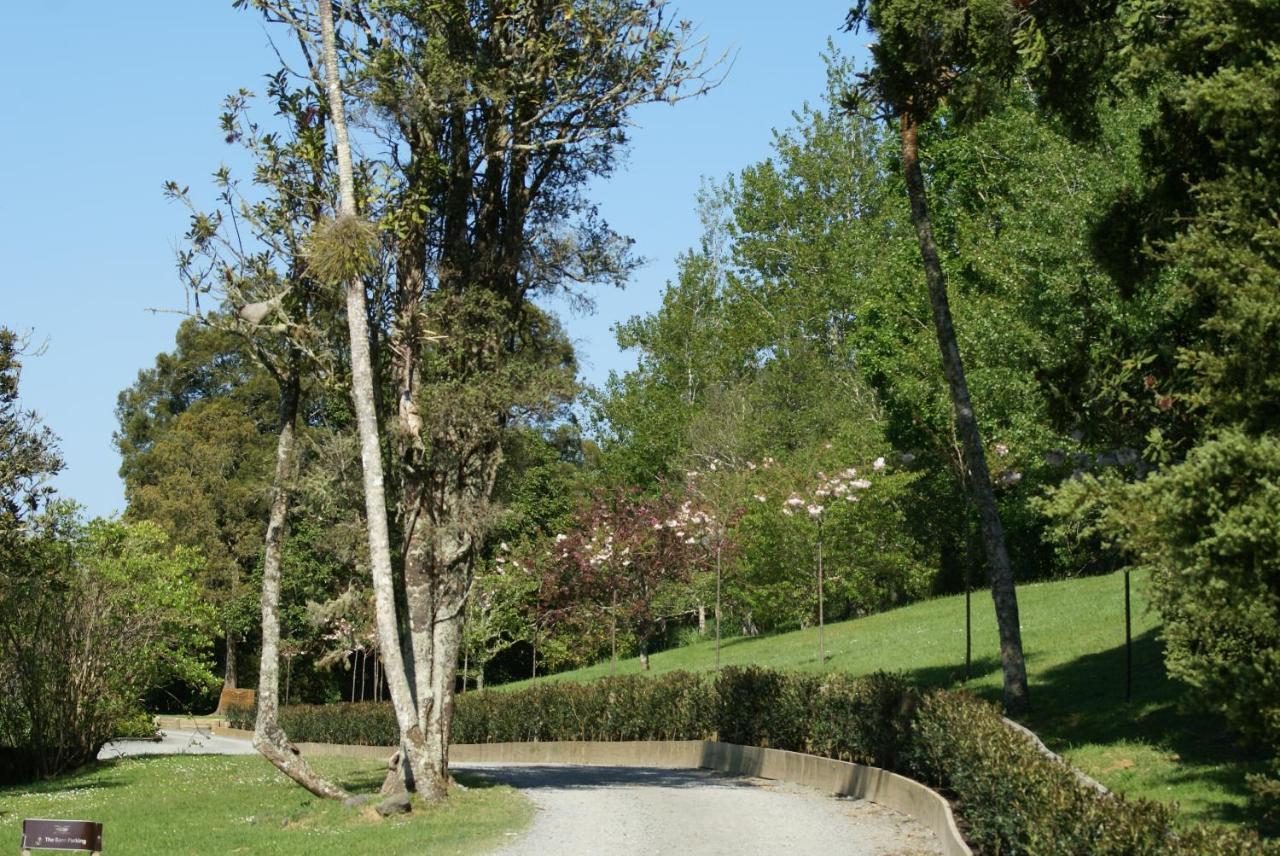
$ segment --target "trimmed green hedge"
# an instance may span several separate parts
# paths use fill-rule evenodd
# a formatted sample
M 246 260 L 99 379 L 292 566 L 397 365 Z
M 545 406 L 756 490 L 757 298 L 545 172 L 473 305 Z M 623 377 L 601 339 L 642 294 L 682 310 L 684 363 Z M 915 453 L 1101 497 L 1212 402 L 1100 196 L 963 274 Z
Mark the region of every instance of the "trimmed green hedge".
M 547 683 L 516 691 L 469 692 L 456 697 L 452 740 L 461 743 L 592 740 L 655 740 L 708 739 L 796 751 L 894 769 L 932 786 L 952 799 L 960 825 L 977 852 L 1061 856 L 1069 854 L 1211 856 L 1231 854 L 1278 854 L 1280 848 L 1250 833 L 1211 827 L 1184 829 L 1175 825 L 1174 809 L 1157 803 L 1102 795 L 1078 782 L 1071 770 L 1049 758 L 1002 721 L 998 708 L 966 693 L 942 690 L 920 693 L 898 675 L 792 674 L 757 668 L 727 668 L 716 674 L 671 673 L 658 677 L 622 676 L 585 684 Z M 364 703 L 283 708 L 280 721 L 292 740 L 390 746 L 399 740 L 390 705 Z M 253 728 L 253 710 L 227 711 L 232 726 Z

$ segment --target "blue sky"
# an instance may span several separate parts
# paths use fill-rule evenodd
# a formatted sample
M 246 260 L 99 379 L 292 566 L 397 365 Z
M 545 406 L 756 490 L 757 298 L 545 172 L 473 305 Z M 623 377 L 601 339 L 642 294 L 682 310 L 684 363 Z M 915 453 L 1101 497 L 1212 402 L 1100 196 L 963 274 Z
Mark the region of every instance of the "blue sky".
M 232 10 L 230 0 L 132 0 L 117 4 L 72 0 L 39 0 L 5 9 L 6 46 L 0 57 L 8 107 L 0 147 L 0 322 L 48 344 L 43 355 L 27 360 L 22 381 L 23 405 L 38 412 L 60 437 L 67 467 L 58 487 L 94 514 L 109 514 L 124 507 L 118 457 L 111 444 L 116 394 L 171 345 L 179 315 L 147 311 L 182 307 L 184 295 L 173 270 L 173 251 L 185 227 L 183 211 L 162 198 L 161 183 L 171 178 L 200 191 L 217 165 L 233 157 L 217 129 L 221 98 L 241 86 L 260 91 L 263 75 L 277 67 L 263 26 L 254 14 Z M 710 95 L 675 107 L 651 106 L 636 113 L 630 155 L 624 169 L 592 193 L 610 223 L 635 239 L 637 252 L 649 261 L 624 291 L 599 292 L 595 315 L 564 319 L 579 348 L 585 380 L 595 383 L 635 362 L 613 346 L 614 323 L 658 306 L 663 285 L 674 275 L 676 257 L 699 238 L 694 198 L 703 177 L 719 179 L 769 155 L 772 129 L 787 126 L 803 101 L 818 101 L 826 81 L 820 54 L 830 37 L 848 51 L 856 38 L 838 33 L 848 2 L 812 0 L 783 4 L 742 0 L 675 0 L 680 13 L 698 23 L 713 51 L 730 50 L 737 58 L 725 83 Z

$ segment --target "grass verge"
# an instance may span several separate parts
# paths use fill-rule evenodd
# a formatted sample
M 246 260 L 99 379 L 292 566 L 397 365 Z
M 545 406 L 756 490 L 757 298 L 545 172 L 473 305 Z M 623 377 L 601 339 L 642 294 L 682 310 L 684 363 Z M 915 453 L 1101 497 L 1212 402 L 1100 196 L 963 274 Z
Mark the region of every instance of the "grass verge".
M 446 804 L 438 807 L 419 806 L 409 815 L 381 820 L 369 810 L 349 809 L 335 802 L 313 798 L 259 756 L 187 756 L 138 757 L 103 763 L 94 768 L 51 781 L 0 789 L 0 841 L 20 841 L 22 819 L 36 817 L 94 820 L 104 823 L 104 851 L 141 856 L 179 854 L 352 854 L 469 854 L 489 851 L 525 827 L 532 815 L 532 805 L 515 790 L 480 779 L 462 778 L 468 790 L 454 790 Z M 337 758 L 316 758 L 315 767 L 354 792 L 377 792 L 386 767 L 378 761 Z

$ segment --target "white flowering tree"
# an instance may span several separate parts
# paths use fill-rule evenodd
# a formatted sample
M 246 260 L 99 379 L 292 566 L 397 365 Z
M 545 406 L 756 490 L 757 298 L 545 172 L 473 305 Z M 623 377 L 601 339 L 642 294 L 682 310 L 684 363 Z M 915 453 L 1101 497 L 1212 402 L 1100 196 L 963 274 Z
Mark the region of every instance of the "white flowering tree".
M 713 614 L 716 669 L 721 666 L 721 653 L 724 577 L 726 554 L 733 547 L 729 537 L 741 515 L 742 509 L 740 499 L 745 475 L 757 469 L 757 465 L 749 460 L 741 470 L 720 459 L 710 459 L 704 471 L 687 470 L 685 488 L 688 498 L 681 505 L 673 522 L 688 543 L 700 545 L 704 549 L 714 577 L 714 599 Z
M 818 471 L 815 479 L 806 492 L 793 491 L 781 506 L 782 513 L 788 516 L 803 515 L 815 523 L 816 580 L 819 664 L 825 664 L 825 641 L 824 636 L 825 614 L 823 524 L 833 504 L 841 502 L 853 504 L 859 501 L 859 492 L 872 488 L 872 482 L 865 478 L 859 478 L 857 468 L 850 467 L 832 475 Z M 872 472 L 882 472 L 886 466 L 884 457 L 878 457 L 870 468 Z
M 464 691 L 472 676 L 478 689 L 484 689 L 485 667 L 498 655 L 522 641 L 533 643 L 533 625 L 529 614 L 537 599 L 538 581 L 507 543 L 501 542 L 491 564 L 476 575 L 467 604 L 464 626 L 462 678 Z

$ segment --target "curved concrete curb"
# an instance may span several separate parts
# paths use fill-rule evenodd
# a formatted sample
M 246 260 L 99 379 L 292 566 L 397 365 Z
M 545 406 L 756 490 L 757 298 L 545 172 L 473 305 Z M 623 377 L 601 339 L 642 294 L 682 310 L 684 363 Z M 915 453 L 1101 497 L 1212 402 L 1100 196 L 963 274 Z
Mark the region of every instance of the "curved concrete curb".
M 1012 729 L 1026 738 L 1038 752 L 1067 769 L 1082 785 L 1095 791 L 1102 796 L 1111 796 L 1110 789 L 1074 766 L 1061 756 L 1049 749 L 1037 734 L 1026 727 L 1006 717 L 1002 717 L 1005 724 Z
M 972 852 L 959 831 L 949 802 L 939 794 L 921 783 L 883 769 L 796 752 L 703 741 L 703 761 L 700 766 L 731 773 L 786 781 L 878 803 L 913 817 L 935 833 L 943 851 L 948 856 L 971 856 Z
M 795 752 L 708 741 L 685 741 L 551 742 L 456 744 L 450 747 L 451 763 L 536 763 L 608 766 L 636 766 L 678 769 L 711 769 L 726 773 L 785 781 L 837 794 L 871 801 L 909 815 L 934 832 L 946 856 L 972 856 L 972 851 L 961 836 L 948 800 L 921 783 L 882 769 Z M 385 759 L 395 750 L 385 747 L 298 743 L 303 754 Z

